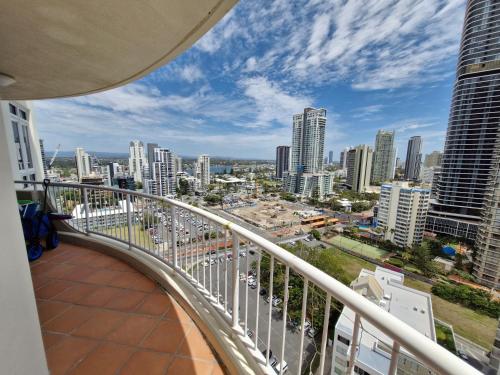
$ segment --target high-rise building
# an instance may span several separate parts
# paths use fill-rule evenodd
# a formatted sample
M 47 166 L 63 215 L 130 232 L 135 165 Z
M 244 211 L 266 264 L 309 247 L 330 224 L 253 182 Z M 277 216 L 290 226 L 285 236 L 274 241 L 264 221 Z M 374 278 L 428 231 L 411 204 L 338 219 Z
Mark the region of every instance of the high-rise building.
M 310 197 L 314 196 L 321 198 L 331 193 L 333 182 L 333 175 L 323 172 L 324 162 L 324 146 L 326 122 L 326 109 L 305 108 L 303 113 L 297 114 L 293 116 L 293 130 L 291 156 L 291 165 L 290 172 L 285 181 L 284 187 L 289 192 L 297 194 L 306 197 Z
M 395 131 L 379 130 L 376 136 L 371 177 L 371 181 L 374 183 L 380 183 L 394 179 L 395 165 L 395 149 L 394 147 Z
M 46 159 L 46 155 L 45 152 L 43 139 L 40 139 L 39 142 L 41 159 L 43 170 L 43 174 L 46 179 L 48 176 L 48 167 Z
M 118 174 L 122 172 L 121 166 L 118 163 L 114 162 L 110 162 L 109 164 L 108 162 L 110 178 L 112 179 L 117 177 Z
M 324 153 L 324 145 L 326 122 L 326 109 L 305 108 L 303 113 L 294 115 L 293 118 L 293 132 L 291 158 L 291 173 L 317 173 L 323 171 Z
M 373 150 L 367 145 L 360 145 L 347 152 L 346 161 L 347 172 L 346 185 L 352 190 L 358 192 L 365 192 L 370 183 L 370 179 L 372 166 Z
M 424 165 L 424 167 L 437 167 L 441 165 L 443 153 L 439 151 L 434 151 L 425 156 Z
M 144 152 L 144 147 L 143 142 L 136 140 L 130 142 L 129 153 L 129 174 L 134 177 L 135 182 L 142 182 L 142 170 L 146 163 L 146 158 Z
M 207 187 L 210 183 L 210 157 L 207 155 L 200 155 L 196 163 L 195 168 L 195 177 L 200 181 L 200 185 L 202 189 L 206 189 Z
M 391 374 L 390 370 L 393 342 L 385 333 L 375 327 L 368 320 L 363 320 L 358 329 L 353 328 L 358 314 L 345 305 L 335 326 L 332 356 L 332 374 Z M 375 271 L 362 269 L 357 279 L 351 283 L 352 289 L 378 306 L 415 329 L 430 339 L 436 342 L 436 334 L 434 324 L 431 296 L 426 293 L 404 286 L 404 274 L 380 267 L 376 267 Z M 404 348 L 402 346 L 398 353 L 397 367 L 393 373 L 402 374 L 435 374 Z M 359 334 L 355 341 L 357 345 L 355 350 L 353 363 L 349 363 L 353 344 L 353 337 L 355 333 Z
M 404 178 L 407 180 L 417 181 L 420 179 L 421 163 L 422 156 L 421 152 L 422 144 L 422 138 L 419 136 L 414 136 L 409 139 L 406 157 Z
M 276 149 L 276 178 L 281 179 L 285 177 L 288 173 L 290 168 L 290 146 L 278 146 Z
M 176 189 L 175 155 L 169 149 L 161 148 L 154 148 L 154 160 L 151 171 L 149 171 L 149 176 L 150 178 L 147 184 L 150 194 L 161 196 L 171 196 L 176 194 Z
M 329 165 L 333 164 L 333 152 L 334 151 L 330 150 L 328 156 L 328 164 L 331 164 Z
M 155 143 L 147 143 L 147 158 L 149 169 L 152 170 L 152 165 L 154 162 L 154 149 L 159 147 L 159 145 Z
M 347 154 L 351 148 L 352 147 L 346 147 L 342 152 L 341 150 L 340 157 L 340 168 L 342 169 L 346 169 L 347 167 Z
M 430 189 L 415 187 L 409 187 L 409 182 L 395 182 L 392 184 L 384 184 L 381 188 L 377 218 L 377 223 L 384 231 L 384 238 L 403 248 L 420 244 L 423 238 L 423 233 L 425 229 L 426 217 L 431 193 Z
M 175 155 L 175 166 L 176 174 L 182 172 L 182 158 L 179 156 Z
M 6 134 L 0 135 L 7 140 L 7 146 L 10 157 L 12 176 L 13 180 L 40 180 L 44 178 L 44 171 L 40 149 L 40 144 L 36 129 L 31 112 L 31 103 L 24 101 L 0 101 L 0 122 L 6 130 Z
M 479 228 L 476 239 L 476 248 L 477 252 L 474 260 L 473 273 L 480 283 L 489 287 L 498 289 L 500 285 L 500 136 L 497 140 L 497 146 L 492 167 L 492 174 L 485 192 L 484 206 L 484 210 L 482 214 L 482 222 Z
M 427 222 L 427 229 L 434 232 L 474 239 L 484 210 L 489 209 L 485 204 L 485 196 L 493 168 L 493 157 L 496 140 L 499 136 L 500 123 L 497 116 L 500 111 L 500 39 L 496 37 L 500 31 L 500 23 L 497 22 L 499 9 L 492 1 L 469 0 L 467 4 L 454 88 L 440 175 L 436 189 L 436 200 L 432 202 Z
M 91 173 L 91 166 L 90 155 L 86 152 L 85 152 L 83 148 L 78 147 L 75 151 L 75 156 L 77 171 L 78 179 L 81 183 L 83 177 L 88 177 Z

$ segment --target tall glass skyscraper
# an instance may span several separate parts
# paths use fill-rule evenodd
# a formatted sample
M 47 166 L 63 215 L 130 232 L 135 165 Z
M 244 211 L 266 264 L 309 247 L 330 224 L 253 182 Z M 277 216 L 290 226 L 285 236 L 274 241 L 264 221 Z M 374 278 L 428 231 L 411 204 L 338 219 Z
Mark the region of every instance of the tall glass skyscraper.
M 372 183 L 380 183 L 394 179 L 395 161 L 395 150 L 394 145 L 395 131 L 379 130 L 376 136 L 375 147 L 373 155 L 373 160 L 371 178 Z
M 427 229 L 434 232 L 475 239 L 485 207 L 485 195 L 493 168 L 493 157 L 495 145 L 499 133 L 500 111 L 500 3 L 492 0 L 469 0 L 467 5 L 452 102 L 440 176 L 435 187 L 436 199 L 433 203 L 427 219 Z

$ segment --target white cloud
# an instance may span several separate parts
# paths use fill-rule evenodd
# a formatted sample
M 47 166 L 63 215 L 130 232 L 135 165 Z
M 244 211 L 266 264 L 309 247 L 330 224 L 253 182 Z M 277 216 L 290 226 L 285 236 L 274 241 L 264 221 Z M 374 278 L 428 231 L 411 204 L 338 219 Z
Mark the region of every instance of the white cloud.
M 291 123 L 291 116 L 296 113 L 300 113 L 306 107 L 312 105 L 312 99 L 306 96 L 300 95 L 294 95 L 283 90 L 275 83 L 269 81 L 263 77 L 244 78 L 239 83 L 243 90 L 245 95 L 254 101 L 256 106 L 256 119 L 255 126 L 271 126 L 273 121 L 286 125 Z

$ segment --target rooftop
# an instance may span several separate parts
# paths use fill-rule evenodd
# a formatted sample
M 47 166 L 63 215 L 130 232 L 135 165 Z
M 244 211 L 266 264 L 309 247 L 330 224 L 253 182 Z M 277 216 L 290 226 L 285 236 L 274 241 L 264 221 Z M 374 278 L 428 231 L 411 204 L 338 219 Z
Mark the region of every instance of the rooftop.
M 223 370 L 208 342 L 190 317 L 173 298 L 150 279 L 120 260 L 83 247 L 62 243 L 56 250 L 44 253 L 42 257 L 31 264 L 31 272 L 49 370 L 53 375 L 64 374 L 139 374 L 224 374 Z
M 383 289 L 383 297 L 377 304 L 397 318 L 411 326 L 431 340 L 436 341 L 431 299 L 430 295 L 403 285 L 405 275 L 378 266 L 374 272 L 365 269 L 361 270 L 358 278 L 359 282 L 368 279 L 377 283 Z M 357 356 L 358 361 L 368 364 L 382 373 L 388 373 L 390 362 L 390 355 L 380 349 L 381 345 L 390 348 L 394 341 L 384 333 L 367 321 L 363 321 L 360 330 L 360 344 Z M 345 306 L 335 328 L 352 335 L 355 312 Z M 403 352 L 411 356 L 406 350 L 402 349 Z M 379 293 L 371 293 L 376 295 Z

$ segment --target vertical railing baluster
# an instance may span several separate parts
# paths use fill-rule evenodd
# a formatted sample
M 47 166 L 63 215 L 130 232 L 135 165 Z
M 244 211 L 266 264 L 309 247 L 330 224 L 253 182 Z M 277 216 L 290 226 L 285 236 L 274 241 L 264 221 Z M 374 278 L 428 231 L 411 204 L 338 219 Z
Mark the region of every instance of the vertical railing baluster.
M 360 317 L 358 313 L 356 313 L 354 322 L 353 333 L 351 343 L 351 349 L 349 361 L 348 372 L 346 373 L 351 374 L 352 372 L 354 367 L 354 363 L 358 344 L 358 340 L 360 324 Z
M 261 286 L 260 282 L 261 260 L 261 251 L 258 251 L 257 266 L 256 275 L 257 279 L 256 306 L 255 327 L 255 337 L 254 342 L 255 350 L 258 350 L 258 337 L 259 323 L 260 295 L 260 286 Z M 248 253 L 247 256 L 249 256 Z
M 211 247 L 212 243 L 211 232 L 211 223 L 209 220 L 208 225 L 208 262 L 209 282 L 209 293 L 210 297 L 208 298 L 212 299 L 213 295 L 212 278 L 212 252 Z
M 206 260 L 206 249 L 205 230 L 205 225 L 203 217 L 202 218 L 202 247 L 202 253 L 203 265 L 202 263 L 203 269 L 203 287 L 206 291 L 206 266 L 205 268 Z
M 89 210 L 88 195 L 87 188 L 83 187 L 82 192 L 84 200 L 85 221 L 85 226 L 86 232 L 88 235 L 90 230 L 89 215 Z
M 388 375 L 394 375 L 397 373 L 398 359 L 399 359 L 400 345 L 398 342 L 394 341 L 393 342 L 391 356 L 390 368 L 389 369 Z
M 304 278 L 303 295 L 302 303 L 301 322 L 300 329 L 301 327 L 301 335 L 299 353 L 298 372 L 296 373 L 301 374 L 302 372 L 302 365 L 303 359 L 304 345 L 305 329 L 304 329 L 307 310 L 308 286 L 308 279 Z
M 224 230 L 224 308 L 225 312 L 227 312 L 228 304 L 227 299 L 228 301 L 228 259 L 227 255 L 228 249 L 228 232 L 226 228 Z
M 324 316 L 323 325 L 323 329 L 321 347 L 320 359 L 319 374 L 324 374 L 324 368 L 326 356 L 326 347 L 328 336 L 329 319 L 330 313 L 331 299 L 331 295 L 327 293 L 325 309 Z
M 245 273 L 246 280 L 245 287 L 245 300 L 244 321 L 244 329 L 245 335 L 247 334 L 248 324 L 248 291 L 249 293 L 248 287 L 249 289 L 248 283 L 249 285 L 248 278 L 248 273 L 249 269 L 248 260 L 249 256 L 248 249 L 249 251 L 248 244 L 247 243 L 246 250 L 246 254 L 247 256 L 245 258 L 246 262 Z
M 198 233 L 199 231 L 197 226 L 196 233 L 196 257 L 197 279 L 196 279 L 199 286 L 200 284 L 200 269 L 199 250 L 199 235 Z M 197 223 L 199 219 L 199 216 L 197 216 Z
M 284 357 L 285 351 L 286 330 L 287 322 L 287 309 L 289 294 L 288 286 L 289 284 L 289 272 L 290 270 L 287 264 L 285 271 L 284 289 L 283 312 L 283 319 L 281 344 L 280 365 L 280 375 L 284 374 L 283 373 L 283 365 L 285 361 Z
M 269 366 L 270 346 L 271 335 L 272 315 L 272 296 L 273 290 L 274 268 L 274 256 L 270 255 L 270 269 L 268 299 L 269 297 L 268 319 L 267 343 L 266 350 L 266 365 Z
M 232 249 L 232 256 L 233 260 L 232 265 L 232 326 L 233 330 L 237 330 L 239 327 L 239 237 L 236 232 L 232 231 L 232 242 L 233 240 Z
M 128 194 L 125 195 L 126 199 L 126 211 L 127 219 L 128 241 L 129 249 L 131 249 L 132 245 L 131 238 L 132 228 L 131 209 L 130 205 L 131 205 L 130 195 Z
M 176 223 L 175 218 L 176 208 L 173 204 L 171 207 L 171 215 L 172 219 L 171 228 L 171 239 L 172 243 L 173 259 L 173 266 L 175 271 L 177 271 L 177 242 Z
M 216 286 L 217 304 L 220 304 L 220 279 L 219 275 L 220 271 L 220 265 L 219 267 L 220 262 L 219 253 L 219 228 L 216 224 L 215 228 L 216 234 L 215 242 L 216 242 L 215 248 L 216 254 L 215 252 L 216 262 Z

